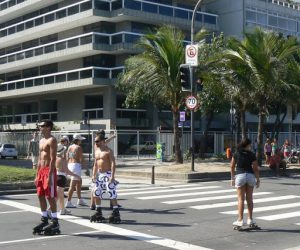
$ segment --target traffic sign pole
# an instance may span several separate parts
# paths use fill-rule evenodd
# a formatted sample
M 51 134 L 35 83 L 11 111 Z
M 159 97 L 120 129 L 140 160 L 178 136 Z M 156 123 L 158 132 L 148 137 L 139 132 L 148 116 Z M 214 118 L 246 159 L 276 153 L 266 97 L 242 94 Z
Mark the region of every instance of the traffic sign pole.
M 191 154 L 191 171 L 195 171 L 194 164 L 194 109 L 191 109 L 191 146 L 190 144 L 191 148 L 190 150 Z M 191 90 L 191 94 L 193 97 L 193 67 L 190 66 L 189 68 L 190 72 L 190 76 Z

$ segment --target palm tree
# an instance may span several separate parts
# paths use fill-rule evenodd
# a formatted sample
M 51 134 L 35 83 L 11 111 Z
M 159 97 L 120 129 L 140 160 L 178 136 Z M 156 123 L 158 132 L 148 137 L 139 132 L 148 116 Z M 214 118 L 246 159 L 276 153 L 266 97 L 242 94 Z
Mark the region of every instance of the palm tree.
M 272 102 L 277 93 L 283 88 L 290 89 L 298 88 L 295 82 L 295 76 L 300 74 L 294 71 L 293 80 L 287 77 L 288 69 L 287 67 L 288 63 L 295 60 L 294 56 L 300 50 L 295 38 L 285 39 L 279 35 L 273 32 L 265 31 L 257 27 L 252 33 L 245 33 L 245 37 L 241 42 L 236 51 L 231 51 L 231 56 L 232 56 L 243 65 L 247 66 L 250 73 L 250 81 L 248 82 L 249 90 L 254 103 L 257 107 L 258 111 L 258 134 L 257 138 L 258 146 L 258 159 L 260 163 L 262 157 L 263 133 L 263 127 L 266 115 L 268 112 L 268 104 Z
M 174 135 L 175 157 L 177 163 L 182 163 L 183 159 L 180 144 L 180 132 L 178 127 L 179 117 L 179 110 L 182 103 L 183 94 L 181 89 L 180 74 L 179 67 L 184 61 L 184 34 L 179 30 L 172 26 L 163 26 L 157 30 L 155 34 L 148 34 L 141 38 L 137 45 L 144 51 L 142 53 L 131 57 L 125 61 L 125 72 L 120 76 L 118 85 L 119 89 L 126 93 L 126 101 L 127 105 L 135 105 L 146 100 L 150 101 L 159 106 L 169 106 L 173 115 L 173 129 Z

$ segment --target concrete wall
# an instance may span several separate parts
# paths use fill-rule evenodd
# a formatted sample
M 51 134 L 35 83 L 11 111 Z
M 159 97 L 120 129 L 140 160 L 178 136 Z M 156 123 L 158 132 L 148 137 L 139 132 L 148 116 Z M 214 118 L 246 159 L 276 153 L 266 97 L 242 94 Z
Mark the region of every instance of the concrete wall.
M 220 31 L 224 32 L 225 36 L 232 35 L 241 38 L 244 28 L 244 0 L 216 0 L 214 1 L 208 2 L 205 6 L 205 10 L 212 13 L 217 13 L 219 16 L 219 25 Z

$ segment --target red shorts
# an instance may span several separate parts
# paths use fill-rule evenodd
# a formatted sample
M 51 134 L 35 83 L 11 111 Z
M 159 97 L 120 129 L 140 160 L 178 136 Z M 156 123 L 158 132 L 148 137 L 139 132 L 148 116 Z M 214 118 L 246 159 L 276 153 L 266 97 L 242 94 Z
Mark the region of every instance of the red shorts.
M 56 198 L 57 196 L 56 174 L 56 171 L 53 172 L 51 176 L 51 186 L 48 186 L 48 182 L 49 172 L 50 168 L 46 166 L 47 167 L 41 167 L 39 170 L 37 177 L 37 184 L 36 182 L 37 192 L 38 196 L 44 196 L 47 198 Z

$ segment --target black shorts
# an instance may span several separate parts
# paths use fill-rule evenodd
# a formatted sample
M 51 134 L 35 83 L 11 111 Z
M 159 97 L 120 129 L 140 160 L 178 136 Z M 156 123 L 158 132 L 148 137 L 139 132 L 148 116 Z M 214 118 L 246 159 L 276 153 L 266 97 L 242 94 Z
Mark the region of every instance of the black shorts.
M 57 175 L 57 185 L 58 187 L 62 187 L 62 188 L 66 187 L 67 181 L 67 180 L 66 176 L 62 175 Z

